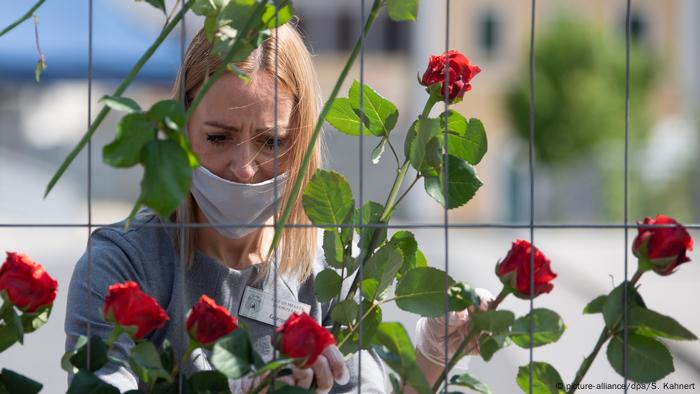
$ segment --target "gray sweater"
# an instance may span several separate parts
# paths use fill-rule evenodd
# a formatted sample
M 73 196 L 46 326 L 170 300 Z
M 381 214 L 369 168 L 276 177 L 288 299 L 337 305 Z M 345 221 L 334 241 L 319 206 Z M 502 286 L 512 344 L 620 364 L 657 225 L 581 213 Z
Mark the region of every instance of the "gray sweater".
M 90 291 L 88 285 L 88 256 L 87 251 L 75 265 L 69 288 L 65 326 L 66 338 L 66 350 L 73 348 L 79 336 L 87 334 L 89 321 L 92 335 L 108 336 L 113 327 L 101 319 L 100 311 L 109 285 L 130 280 L 136 281 L 144 292 L 154 297 L 170 316 L 164 327 L 153 332 L 145 337 L 159 347 L 166 338 L 171 342 L 176 354 L 182 354 L 187 342 L 184 324 L 186 313 L 202 294 L 207 294 L 247 325 L 254 347 L 266 361 L 273 356 L 269 338 L 275 329 L 272 325 L 244 317 L 238 314 L 244 289 L 249 286 L 273 293 L 273 271 L 263 283 L 252 284 L 259 267 L 255 265 L 242 270 L 232 269 L 197 251 L 193 266 L 184 272 L 181 260 L 173 243 L 174 228 L 152 226 L 161 222 L 159 217 L 145 208 L 136 216 L 129 230 L 124 231 L 122 222 L 95 230 L 90 237 L 91 260 Z M 346 362 L 352 378 L 346 386 L 335 385 L 331 393 L 357 392 L 358 376 L 363 393 L 385 393 L 388 386 L 383 364 L 374 352 L 363 351 L 360 375 L 357 354 Z M 278 275 L 277 295 L 279 300 L 295 300 L 311 306 L 309 314 L 324 325 L 330 325 L 330 304 L 318 302 L 314 296 L 313 285 L 314 275 L 324 268 L 323 253 L 319 250 L 313 276 L 301 284 Z M 138 388 L 138 382 L 132 370 L 111 361 L 96 373 L 103 379 L 123 391 Z M 197 349 L 183 368 L 185 374 L 212 369 L 208 359 L 209 352 Z M 125 360 L 133 341 L 123 334 L 114 345 L 114 355 Z

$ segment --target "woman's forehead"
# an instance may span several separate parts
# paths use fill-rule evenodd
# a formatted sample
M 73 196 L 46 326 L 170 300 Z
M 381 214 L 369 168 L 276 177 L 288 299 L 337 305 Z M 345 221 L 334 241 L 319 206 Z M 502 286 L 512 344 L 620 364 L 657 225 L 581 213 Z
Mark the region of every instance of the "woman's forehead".
M 274 119 L 275 96 L 274 91 L 274 79 L 265 72 L 259 72 L 252 75 L 249 83 L 230 73 L 226 73 L 219 78 L 207 93 L 202 103 L 207 117 L 215 115 L 226 117 L 253 116 L 264 122 L 273 123 Z M 277 99 L 278 121 L 288 119 L 293 105 L 293 97 L 285 85 L 279 82 Z

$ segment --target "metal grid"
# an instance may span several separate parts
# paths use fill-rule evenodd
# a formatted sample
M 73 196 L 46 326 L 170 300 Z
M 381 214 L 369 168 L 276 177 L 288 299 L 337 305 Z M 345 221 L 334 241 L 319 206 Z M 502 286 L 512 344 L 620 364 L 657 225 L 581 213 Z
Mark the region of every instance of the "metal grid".
M 536 5 L 536 0 L 531 0 L 530 49 L 529 53 L 530 105 L 529 171 L 530 177 L 530 217 L 529 224 L 491 223 L 448 223 L 447 208 L 444 208 L 444 223 L 384 224 L 362 224 L 363 186 L 363 142 L 362 123 L 360 124 L 359 177 L 360 212 L 359 225 L 332 224 L 337 227 L 384 228 L 388 229 L 431 228 L 444 228 L 445 254 L 445 271 L 449 276 L 448 249 L 448 233 L 451 228 L 464 229 L 501 228 L 505 229 L 526 228 L 530 230 L 530 241 L 534 246 L 534 229 L 624 229 L 625 239 L 624 250 L 624 277 L 628 279 L 628 258 L 627 249 L 629 228 L 663 227 L 663 225 L 650 225 L 628 224 L 628 183 L 630 96 L 630 24 L 631 0 L 626 0 L 625 51 L 626 61 L 625 74 L 625 135 L 624 158 L 624 224 L 560 224 L 534 223 L 534 137 L 535 133 L 534 114 L 535 81 L 534 74 L 534 40 Z M 12 223 L 0 223 L 0 228 L 80 228 L 85 227 L 88 231 L 88 243 L 87 252 L 88 270 L 87 287 L 91 293 L 92 256 L 89 237 L 93 228 L 117 226 L 113 224 L 92 223 L 92 143 L 89 139 L 87 146 L 87 223 L 38 223 L 34 224 Z M 88 100 L 87 107 L 88 117 L 88 129 L 92 121 L 93 39 L 93 0 L 88 0 L 89 7 L 88 20 L 88 61 L 87 80 Z M 175 223 L 143 224 L 142 227 L 180 228 L 255 227 L 276 227 L 278 215 L 274 215 L 274 225 L 222 224 Z M 275 177 L 278 173 L 278 144 L 277 140 L 278 126 L 277 122 L 278 106 L 278 81 L 276 77 L 274 82 L 275 100 L 275 123 L 274 127 L 275 139 Z M 364 45 L 362 45 L 360 55 L 360 112 L 363 112 L 363 100 L 362 87 L 364 83 Z M 450 23 L 450 0 L 446 0 L 445 51 L 449 50 Z M 627 312 L 625 308 L 624 319 L 624 367 L 626 372 L 628 367 L 627 356 Z M 184 17 L 181 22 L 181 59 L 184 63 L 186 27 Z M 274 298 L 276 306 L 277 294 L 277 250 L 274 250 Z M 361 40 L 364 44 L 365 35 L 364 31 L 365 7 L 364 0 L 360 0 L 362 19 Z M 295 228 L 318 227 L 315 225 L 289 223 L 284 226 Z M 700 223 L 685 224 L 685 228 L 700 230 Z M 275 51 L 275 75 L 278 75 L 277 45 Z M 358 392 L 361 392 L 361 369 L 359 369 Z M 534 264 L 534 249 L 531 249 L 531 272 Z M 534 308 L 534 299 L 530 297 L 530 313 Z M 531 364 L 533 360 L 533 348 L 531 345 L 529 358 Z M 445 304 L 445 317 L 447 322 L 447 295 L 446 291 Z M 530 370 L 530 392 L 532 392 L 532 370 Z M 89 338 L 91 331 L 90 321 L 86 331 Z M 362 359 L 361 351 L 357 361 L 361 368 Z M 277 196 L 277 180 L 274 181 L 274 191 Z M 279 25 L 279 14 L 275 12 L 275 20 Z M 363 270 L 360 264 L 359 274 L 362 281 Z M 531 290 L 534 289 L 534 277 L 531 277 Z M 445 160 L 445 178 L 447 179 L 447 160 Z M 624 381 L 626 394 L 627 378 L 625 372 Z M 277 307 L 274 311 L 275 322 L 277 317 Z M 449 80 L 449 75 L 446 71 L 445 79 Z M 623 294 L 627 303 L 627 291 Z M 445 135 L 449 131 L 445 124 Z M 362 314 L 362 305 L 360 301 L 360 314 Z M 181 6 L 184 11 L 184 2 L 180 2 Z M 446 384 L 448 377 L 443 374 Z M 531 322 L 531 342 L 533 327 Z M 363 338 L 360 334 L 360 347 Z M 273 0 L 276 6 L 279 0 Z M 445 101 L 445 113 L 448 107 Z M 90 343 L 88 340 L 88 355 Z M 445 138 L 445 145 L 449 139 Z M 184 281 L 184 276 L 179 279 Z M 88 356 L 88 368 L 90 361 Z

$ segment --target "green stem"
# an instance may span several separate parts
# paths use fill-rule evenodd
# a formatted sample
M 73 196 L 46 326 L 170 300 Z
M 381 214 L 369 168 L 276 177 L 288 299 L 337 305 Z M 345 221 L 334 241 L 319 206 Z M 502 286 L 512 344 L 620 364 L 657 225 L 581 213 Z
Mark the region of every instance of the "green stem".
M 568 394 L 571 394 L 575 392 L 577 387 L 580 383 L 587 372 L 604 343 L 613 335 L 613 331 L 604 327 L 596 343 L 592 352 L 584 360 L 579 368 L 573 381 L 569 386 Z M 633 287 L 640 279 L 645 270 L 641 269 L 638 269 L 633 276 L 630 282 Z
M 362 37 L 360 37 L 354 47 L 328 99 L 322 109 L 314 129 L 312 137 L 305 153 L 297 176 L 292 188 L 289 198 L 285 204 L 285 208 L 276 225 L 274 237 L 267 254 L 268 261 L 280 240 L 285 225 L 290 215 L 294 205 L 288 202 L 295 201 L 300 192 L 303 176 L 307 169 L 322 126 L 327 115 L 348 73 L 358 54 L 363 42 Z M 365 24 L 364 35 L 366 36 L 378 14 L 382 2 L 379 0 L 375 0 Z
M 601 333 L 597 342 L 589 356 L 585 358 L 567 392 L 567 394 L 571 394 L 576 391 L 576 387 L 582 380 L 585 375 L 592 364 L 595 358 L 605 342 L 609 339 L 612 334 L 607 328 L 604 328 Z
M 0 33 L 0 37 L 7 33 L 23 22 L 31 17 L 36 9 L 43 4 L 46 0 L 39 0 L 21 17 L 17 20 L 3 29 Z
M 174 379 L 179 371 L 179 369 L 189 358 L 192 352 L 200 346 L 196 341 L 190 339 L 187 350 L 185 352 L 178 363 L 177 361 L 174 363 L 171 372 L 171 377 Z
M 463 353 L 472 339 L 481 332 L 471 329 L 467 332 L 467 335 L 461 343 L 446 366 L 441 378 L 434 383 L 432 390 L 433 394 L 437 392 L 451 370 L 463 356 Z M 496 298 L 489 306 L 489 310 L 495 310 L 499 305 L 511 291 L 504 286 L 503 288 Z
M 337 344 L 337 348 L 341 348 L 344 343 L 349 339 L 359 326 L 359 324 L 357 324 L 349 330 L 349 331 L 342 341 Z M 378 305 L 376 304 L 372 304 L 372 306 L 365 311 L 364 315 L 363 315 L 361 320 L 363 321 L 368 317 L 370 312 Z
M 108 352 L 112 349 L 113 345 L 121 334 L 126 331 L 118 324 L 116 324 L 113 329 L 105 343 L 106 343 Z M 89 337 L 88 340 L 90 340 Z
M 188 0 L 172 21 L 166 25 L 154 42 L 140 58 L 125 78 L 114 91 L 113 96 L 121 96 L 125 91 L 157 49 L 193 5 L 196 0 Z M 89 128 L 78 143 L 66 157 L 57 171 L 53 176 L 47 186 L 45 191 L 44 198 L 48 195 L 69 166 L 88 142 L 106 117 L 110 111 L 110 107 L 104 106 L 91 124 Z

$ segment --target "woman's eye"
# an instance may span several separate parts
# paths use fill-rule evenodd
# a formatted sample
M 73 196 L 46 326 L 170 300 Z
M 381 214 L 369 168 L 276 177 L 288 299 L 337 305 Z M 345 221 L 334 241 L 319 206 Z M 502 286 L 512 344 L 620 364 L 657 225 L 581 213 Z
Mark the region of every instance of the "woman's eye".
M 275 138 L 269 138 L 264 141 L 264 147 L 268 149 L 273 150 L 275 145 Z M 283 139 L 279 139 L 278 137 L 277 142 L 278 148 L 280 148 L 285 145 L 284 144 L 285 140 Z
M 226 136 L 224 135 L 210 134 L 208 134 L 206 138 L 207 138 L 207 141 L 215 145 L 220 145 L 224 143 L 226 138 Z

